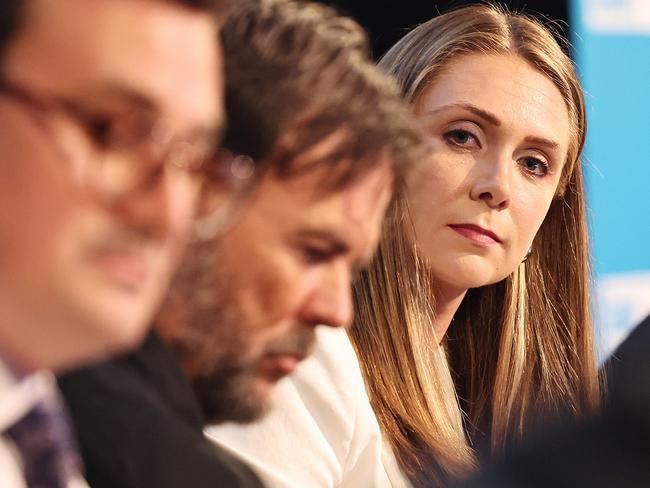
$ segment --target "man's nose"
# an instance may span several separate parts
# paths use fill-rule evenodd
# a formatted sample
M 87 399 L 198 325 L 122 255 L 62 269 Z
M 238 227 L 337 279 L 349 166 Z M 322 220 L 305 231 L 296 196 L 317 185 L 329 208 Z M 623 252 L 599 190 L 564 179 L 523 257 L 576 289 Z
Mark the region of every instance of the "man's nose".
M 351 283 L 351 273 L 346 263 L 338 263 L 334 268 L 324 275 L 309 297 L 304 310 L 306 316 L 304 318 L 310 323 L 335 327 L 350 327 L 354 316 Z

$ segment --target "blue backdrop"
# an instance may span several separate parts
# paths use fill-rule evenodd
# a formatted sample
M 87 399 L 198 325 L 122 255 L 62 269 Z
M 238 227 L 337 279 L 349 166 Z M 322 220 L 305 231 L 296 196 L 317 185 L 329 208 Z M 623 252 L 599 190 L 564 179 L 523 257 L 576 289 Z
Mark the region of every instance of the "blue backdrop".
M 608 351 L 625 336 L 631 326 L 650 312 L 650 0 L 573 0 L 571 7 L 571 22 L 576 59 L 587 96 L 588 128 L 586 155 L 588 194 L 594 263 L 597 286 L 596 316 L 601 334 L 603 350 Z

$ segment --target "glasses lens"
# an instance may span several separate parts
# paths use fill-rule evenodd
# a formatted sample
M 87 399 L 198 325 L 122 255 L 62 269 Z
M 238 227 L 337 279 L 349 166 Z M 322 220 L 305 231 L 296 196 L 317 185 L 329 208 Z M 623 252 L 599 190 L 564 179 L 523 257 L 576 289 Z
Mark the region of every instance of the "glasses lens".
M 256 180 L 255 176 L 256 168 L 254 160 L 246 155 L 234 155 L 228 151 L 222 149 L 214 160 L 210 161 L 203 192 L 199 214 L 195 227 L 195 236 L 197 240 L 207 240 L 212 239 L 224 232 L 233 221 L 248 195 L 253 188 Z

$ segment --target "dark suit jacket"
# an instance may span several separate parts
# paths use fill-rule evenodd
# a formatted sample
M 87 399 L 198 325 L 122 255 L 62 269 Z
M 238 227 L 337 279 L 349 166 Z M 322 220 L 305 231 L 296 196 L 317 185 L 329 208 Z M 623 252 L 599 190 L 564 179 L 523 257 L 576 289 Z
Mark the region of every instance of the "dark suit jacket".
M 614 392 L 625 384 L 629 382 L 629 375 L 635 375 L 635 370 L 639 361 L 643 362 L 642 358 L 648 359 L 650 355 L 650 315 L 645 320 L 634 329 L 623 343 L 618 348 L 607 361 L 605 368 L 609 382 L 614 390 Z M 616 401 L 616 395 L 614 394 L 611 400 Z
M 261 487 L 262 485 L 249 468 L 205 439 L 202 434 L 204 421 L 190 384 L 184 376 L 176 359 L 153 332 L 139 350 L 134 353 L 98 366 L 71 373 L 60 378 L 59 382 L 76 428 L 86 469 L 86 478 L 93 488 L 176 488 Z
M 559 426 L 536 441 L 512 454 L 500 464 L 487 466 L 479 476 L 463 485 L 463 487 L 507 488 L 514 487 L 560 487 L 619 488 L 650 487 L 650 315 L 635 330 L 614 354 L 609 366 L 609 396 L 601 417 L 585 425 L 565 427 Z

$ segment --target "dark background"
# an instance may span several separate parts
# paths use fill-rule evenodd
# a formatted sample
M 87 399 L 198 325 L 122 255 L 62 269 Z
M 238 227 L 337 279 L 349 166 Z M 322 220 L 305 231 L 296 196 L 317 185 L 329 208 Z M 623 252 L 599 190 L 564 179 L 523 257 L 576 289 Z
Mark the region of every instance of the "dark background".
M 377 59 L 412 27 L 448 10 L 466 5 L 480 3 L 475 0 L 460 0 L 448 1 L 404 0 L 398 1 L 376 0 L 325 0 L 321 2 L 337 7 L 340 12 L 355 18 L 368 31 L 373 44 L 373 53 Z M 543 16 L 550 20 L 559 21 L 558 27 L 566 38 L 568 31 L 567 27 L 568 19 L 568 0 L 555 1 L 551 0 L 505 0 L 498 3 L 518 11 L 523 11 Z

